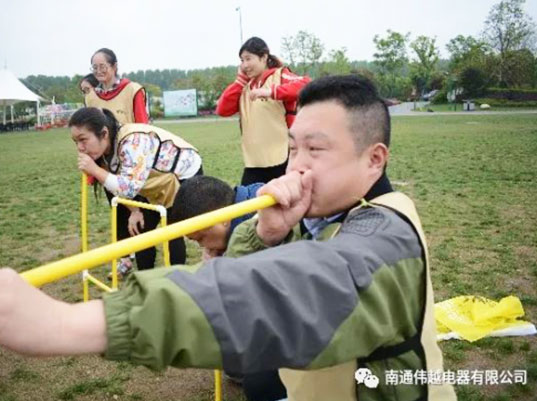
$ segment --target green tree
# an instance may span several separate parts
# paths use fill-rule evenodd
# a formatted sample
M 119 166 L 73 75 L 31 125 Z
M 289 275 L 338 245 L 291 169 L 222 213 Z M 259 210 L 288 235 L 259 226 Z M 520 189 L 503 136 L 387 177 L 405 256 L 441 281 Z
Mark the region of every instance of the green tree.
M 504 61 L 505 69 L 504 75 L 503 77 L 505 85 L 509 87 L 518 87 L 522 88 L 527 87 L 535 87 L 536 84 L 535 79 L 535 71 L 537 67 L 537 60 L 529 49 L 523 49 L 519 50 L 506 52 Z
M 294 36 L 284 37 L 282 40 L 282 47 L 283 57 L 287 59 L 294 68 L 301 74 L 307 74 L 312 75 L 319 63 L 324 51 L 324 46 L 318 37 L 306 31 L 301 30 Z
M 340 49 L 335 49 L 330 51 L 328 59 L 321 67 L 321 74 L 326 75 L 336 75 L 349 74 L 352 68 L 349 60 L 346 54 L 347 50 L 344 46 Z
M 457 35 L 458 36 L 450 40 L 446 47 L 450 53 L 450 69 L 454 72 L 458 72 L 469 66 L 477 66 L 484 67 L 487 63 L 491 56 L 491 49 L 487 43 L 470 36 Z
M 144 83 L 141 85 L 143 85 L 146 91 L 150 96 L 157 97 L 161 97 L 162 95 L 162 90 L 160 87 L 160 86 L 150 83 Z
M 481 69 L 473 67 L 468 67 L 461 71 L 459 82 L 460 86 L 463 88 L 465 97 L 478 97 L 482 96 L 486 87 L 488 82 L 487 77 Z
M 418 36 L 410 45 L 415 54 L 415 59 L 410 66 L 410 76 L 418 92 L 422 94 L 431 89 L 431 79 L 436 69 L 439 58 L 439 52 L 436 46 L 436 39 L 425 36 Z
M 523 49 L 534 49 L 535 45 L 536 30 L 534 22 L 525 12 L 523 8 L 525 0 L 502 0 L 497 4 L 493 5 L 485 22 L 485 27 L 483 33 L 483 38 L 497 53 L 499 57 L 498 70 L 498 80 L 501 85 L 506 85 L 506 74 L 508 70 L 508 66 L 507 59 L 512 52 Z
M 406 45 L 408 40 L 409 34 L 404 35 L 400 33 L 388 30 L 386 37 L 383 38 L 376 34 L 373 40 L 378 51 L 374 54 L 374 62 L 377 67 L 377 74 L 382 94 L 389 97 L 398 96 L 402 96 L 408 84 L 408 80 L 402 76 L 403 69 L 407 66 L 408 62 Z

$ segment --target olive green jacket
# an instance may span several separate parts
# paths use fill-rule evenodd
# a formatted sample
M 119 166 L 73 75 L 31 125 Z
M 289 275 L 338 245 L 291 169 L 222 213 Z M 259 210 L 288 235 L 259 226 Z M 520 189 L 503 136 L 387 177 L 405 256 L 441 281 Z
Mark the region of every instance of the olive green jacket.
M 322 232 L 323 241 L 303 239 L 299 226 L 289 234 L 282 245 L 267 249 L 256 235 L 255 220 L 246 221 L 235 229 L 226 256 L 192 267 L 179 266 L 134 273 L 122 291 L 108 295 L 104 298 L 108 332 L 107 358 L 129 361 L 160 370 L 169 365 L 179 367 L 216 368 L 237 373 L 250 373 L 280 368 L 315 370 L 348 364 L 353 367 L 367 367 L 380 379 L 379 386 L 373 390 L 355 382 L 354 376 L 340 378 L 341 383 L 331 383 L 336 390 L 342 387 L 359 400 L 414 400 L 427 398 L 427 385 L 390 385 L 385 383 L 386 372 L 427 369 L 420 338 L 423 321 L 426 287 L 425 253 L 414 227 L 395 211 L 381 207 L 363 207 L 348 213 L 343 222 L 330 224 Z M 299 394 L 302 389 L 292 388 L 282 373 L 286 386 Z

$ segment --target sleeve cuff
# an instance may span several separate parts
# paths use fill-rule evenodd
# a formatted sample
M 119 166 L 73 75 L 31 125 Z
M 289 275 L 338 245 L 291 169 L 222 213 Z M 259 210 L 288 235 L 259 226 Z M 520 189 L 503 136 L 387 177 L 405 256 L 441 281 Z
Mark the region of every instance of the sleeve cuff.
M 245 86 L 248 82 L 248 78 L 247 75 L 243 74 L 238 74 L 235 82 L 241 85 L 241 86 Z
M 132 350 L 131 337 L 131 330 L 129 322 L 129 312 L 133 305 L 129 301 L 127 291 L 117 291 L 103 296 L 107 329 L 107 336 L 108 342 L 107 349 L 104 355 L 105 359 L 120 361 L 130 360 Z
M 117 177 L 113 174 L 109 173 L 108 174 L 103 185 L 108 191 L 112 193 L 117 195 L 117 194 L 119 190 L 119 185 Z

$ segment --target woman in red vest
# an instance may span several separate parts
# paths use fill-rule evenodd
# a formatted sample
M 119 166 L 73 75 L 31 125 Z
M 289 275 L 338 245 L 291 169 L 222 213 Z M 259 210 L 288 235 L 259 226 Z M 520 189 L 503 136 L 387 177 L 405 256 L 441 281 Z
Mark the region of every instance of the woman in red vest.
M 298 92 L 310 81 L 309 77 L 298 76 L 290 71 L 278 58 L 271 54 L 267 45 L 263 40 L 257 37 L 252 37 L 245 42 L 240 49 L 239 56 L 241 61 L 236 80 L 225 89 L 218 102 L 216 111 L 219 116 L 231 116 L 239 111 L 242 140 L 242 148 L 245 167 L 240 185 L 247 185 L 258 182 L 267 182 L 284 174 L 286 169 L 288 154 L 288 130 L 295 118 Z
M 95 76 L 99 83 L 94 92 L 88 93 L 85 98 L 86 106 L 105 108 L 111 110 L 118 121 L 123 124 L 128 123 L 148 123 L 149 119 L 146 107 L 146 97 L 144 88 L 139 84 L 131 81 L 126 78 L 119 78 L 118 73 L 118 64 L 116 55 L 112 50 L 105 48 L 101 48 L 94 53 L 91 59 L 91 70 Z
M 85 95 L 85 102 L 87 107 L 97 107 L 110 110 L 121 124 L 132 123 L 149 123 L 149 118 L 146 106 L 146 96 L 143 88 L 140 84 L 133 82 L 126 78 L 119 78 L 118 73 L 118 64 L 116 55 L 112 50 L 105 48 L 101 48 L 95 52 L 91 58 L 91 70 L 99 84 Z M 119 205 L 117 210 L 118 214 L 118 227 L 124 227 L 124 222 L 129 218 L 130 214 L 129 210 L 123 205 Z M 126 273 L 132 269 L 132 263 L 128 256 L 120 259 L 118 270 L 123 273 Z M 118 232 L 118 239 L 125 239 L 128 235 L 125 229 Z M 109 202 L 113 196 L 109 191 L 104 189 Z M 141 251 L 142 254 L 147 251 Z

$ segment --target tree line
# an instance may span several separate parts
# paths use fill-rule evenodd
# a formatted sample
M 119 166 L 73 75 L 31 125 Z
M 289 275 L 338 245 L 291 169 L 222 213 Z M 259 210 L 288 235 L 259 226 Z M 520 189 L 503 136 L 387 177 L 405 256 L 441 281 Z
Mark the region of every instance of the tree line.
M 323 75 L 357 73 L 364 75 L 376 82 L 383 96 L 403 100 L 421 97 L 434 90 L 438 91 L 436 99 L 445 100 L 448 93 L 456 89 L 461 96 L 472 97 L 483 97 L 488 87 L 536 89 L 537 85 L 536 32 L 535 23 L 523 10 L 525 0 L 503 0 L 492 7 L 484 23 L 482 32 L 476 36 L 459 35 L 449 41 L 445 49 L 449 52 L 449 59 L 440 59 L 440 51 L 435 38 L 421 35 L 412 38 L 410 34 L 388 30 L 384 35 L 376 35 L 373 40 L 376 48 L 372 61 L 349 61 L 346 48 L 326 50 L 321 40 L 312 33 L 301 31 L 283 38 L 281 43 L 282 57 L 293 71 L 316 78 Z M 235 78 L 237 66 L 223 66 L 193 70 L 169 69 L 139 71 L 127 73 L 122 76 L 143 84 L 150 96 L 158 98 L 162 95 L 162 91 L 195 88 L 201 93 L 200 109 L 214 109 L 219 95 Z M 53 77 L 41 75 L 32 75 L 22 80 L 26 85 L 46 98 L 53 99 L 58 103 L 84 101 L 77 85 L 83 76 L 66 77 Z M 154 102 L 155 112 L 159 113 L 160 104 Z

